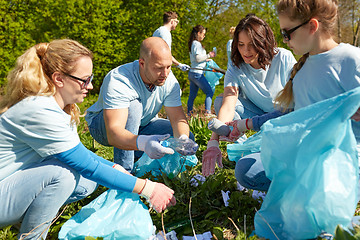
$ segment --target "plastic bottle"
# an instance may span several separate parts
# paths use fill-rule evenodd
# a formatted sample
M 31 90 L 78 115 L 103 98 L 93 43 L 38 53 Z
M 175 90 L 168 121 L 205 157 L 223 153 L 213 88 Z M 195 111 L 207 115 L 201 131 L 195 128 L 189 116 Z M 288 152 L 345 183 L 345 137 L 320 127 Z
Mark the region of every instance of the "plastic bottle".
M 215 47 L 213 47 L 213 52 L 215 53 L 215 57 L 217 54 L 217 48 Z
M 217 134 L 221 136 L 228 136 L 230 134 L 231 130 L 231 128 L 219 120 L 215 118 L 214 118 L 210 120 L 208 124 L 208 129 L 209 129 Z
M 191 155 L 195 153 L 199 147 L 198 144 L 192 141 L 189 141 L 185 142 L 181 140 L 178 138 L 170 138 L 165 141 L 161 142 L 164 147 L 169 147 L 171 148 L 177 152 L 183 155 Z

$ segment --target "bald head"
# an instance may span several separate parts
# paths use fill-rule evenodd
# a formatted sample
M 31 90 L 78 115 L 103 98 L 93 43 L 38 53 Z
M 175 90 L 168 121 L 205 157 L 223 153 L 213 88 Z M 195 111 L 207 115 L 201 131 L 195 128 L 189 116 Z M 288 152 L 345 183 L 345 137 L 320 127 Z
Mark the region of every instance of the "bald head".
M 169 47 L 165 41 L 161 38 L 157 37 L 150 37 L 142 41 L 140 48 L 140 59 L 146 59 L 150 58 L 154 55 L 159 56 L 168 57 L 172 58 L 171 51 Z

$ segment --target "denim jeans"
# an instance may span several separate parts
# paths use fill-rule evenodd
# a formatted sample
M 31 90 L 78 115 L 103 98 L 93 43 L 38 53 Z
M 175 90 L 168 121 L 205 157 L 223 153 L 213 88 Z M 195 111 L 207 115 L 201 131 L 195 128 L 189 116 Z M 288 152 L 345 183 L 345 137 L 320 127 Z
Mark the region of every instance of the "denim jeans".
M 188 100 L 187 104 L 188 112 L 189 114 L 193 109 L 193 104 L 198 92 L 199 88 L 204 92 L 206 96 L 205 101 L 205 109 L 207 113 L 211 113 L 211 109 L 212 99 L 214 93 L 210 85 L 206 79 L 203 74 L 196 73 L 192 72 L 188 72 L 188 77 L 190 81 L 190 91 Z
M 238 182 L 243 186 L 250 189 L 258 190 L 263 191 L 267 191 L 270 185 L 271 180 L 266 177 L 265 171 L 262 164 L 259 152 L 257 153 L 250 154 L 244 157 L 237 161 L 235 168 L 235 176 Z
M 243 119 L 250 118 L 255 116 L 264 114 L 265 112 L 258 107 L 252 102 L 248 99 L 240 97 L 237 100 L 235 108 L 234 118 L 233 120 Z M 217 96 L 214 102 L 214 108 L 217 116 L 222 105 L 223 97 L 224 96 Z
M 128 117 L 125 129 L 136 135 L 159 135 L 168 134 L 173 135 L 173 130 L 171 124 L 169 120 L 155 117 L 145 126 L 140 126 L 143 111 L 141 102 L 138 100 L 133 100 L 130 104 L 128 111 Z M 131 172 L 133 168 L 134 164 L 134 158 L 140 158 L 143 153 L 142 151 L 126 150 L 119 149 L 114 147 L 114 162 L 119 164 L 124 167 L 127 171 Z M 109 146 L 107 138 L 105 125 L 104 121 L 103 112 L 101 111 L 98 116 L 93 119 L 91 125 L 89 126 L 89 130 L 93 138 L 102 145 Z M 189 134 L 192 139 L 194 138 L 192 133 Z
M 76 171 L 55 158 L 49 158 L 41 163 L 37 163 L 26 169 L 18 171 L 4 179 L 0 183 L 0 227 L 22 222 L 19 235 L 30 233 L 23 239 L 45 239 L 51 222 L 61 207 L 65 204 L 79 200 L 91 194 L 97 187 L 97 183 L 84 178 Z

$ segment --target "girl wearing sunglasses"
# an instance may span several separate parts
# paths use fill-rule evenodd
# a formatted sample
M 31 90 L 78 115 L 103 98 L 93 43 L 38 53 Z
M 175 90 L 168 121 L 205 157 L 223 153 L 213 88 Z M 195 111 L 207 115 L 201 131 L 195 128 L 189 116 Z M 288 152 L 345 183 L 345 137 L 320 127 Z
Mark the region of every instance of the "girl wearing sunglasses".
M 223 122 L 228 122 L 234 119 L 244 119 L 274 111 L 274 100 L 279 91 L 282 90 L 287 81 L 291 70 L 296 61 L 291 52 L 282 48 L 277 48 L 274 35 L 268 24 L 263 20 L 257 17 L 253 14 L 249 14 L 240 21 L 235 30 L 231 53 L 232 64 L 229 64 L 224 81 L 224 93 L 216 98 L 214 104 L 215 110 L 219 120 Z M 221 168 L 222 162 L 222 156 L 219 146 L 219 136 L 213 132 L 207 148 L 203 155 L 203 174 L 207 176 L 214 173 L 215 165 L 216 161 Z M 233 141 L 239 138 L 238 135 L 234 137 L 222 138 L 221 140 Z M 246 131 L 246 125 L 244 121 L 241 121 Z
M 21 222 L 19 237 L 23 239 L 45 239 L 50 225 L 62 205 L 79 200 L 91 194 L 96 188 L 98 183 L 113 189 L 140 194 L 149 200 L 155 210 L 160 212 L 170 205 L 175 204 L 172 190 L 164 185 L 135 177 L 126 172 L 122 167 L 98 156 L 89 150 L 81 143 L 76 130 L 76 125 L 79 121 L 79 110 L 76 104 L 81 103 L 92 88 L 92 53 L 76 41 L 65 39 L 35 45 L 18 58 L 15 67 L 8 76 L 7 91 L 0 104 L 0 227 L 15 224 Z

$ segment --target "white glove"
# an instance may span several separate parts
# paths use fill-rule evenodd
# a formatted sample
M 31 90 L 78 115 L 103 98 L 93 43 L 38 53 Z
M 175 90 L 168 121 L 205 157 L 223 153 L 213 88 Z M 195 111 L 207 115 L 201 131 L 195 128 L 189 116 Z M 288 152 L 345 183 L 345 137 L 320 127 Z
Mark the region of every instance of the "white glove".
M 180 70 L 185 71 L 186 71 L 190 70 L 190 66 L 185 64 L 179 63 L 179 65 L 177 66 Z
M 185 135 L 181 135 L 178 139 L 174 139 L 175 143 L 175 147 L 174 145 L 173 149 L 182 155 L 191 155 L 195 154 L 198 148 L 199 148 L 198 144 L 191 139 L 186 135 L 184 134 Z M 172 147 L 173 143 L 171 143 L 170 147 Z
M 139 135 L 136 142 L 138 149 L 145 152 L 151 159 L 158 159 L 162 158 L 165 154 L 174 154 L 174 150 L 170 148 L 165 147 L 160 144 L 160 141 L 162 141 L 170 137 L 170 134 L 167 134 L 163 135 Z

